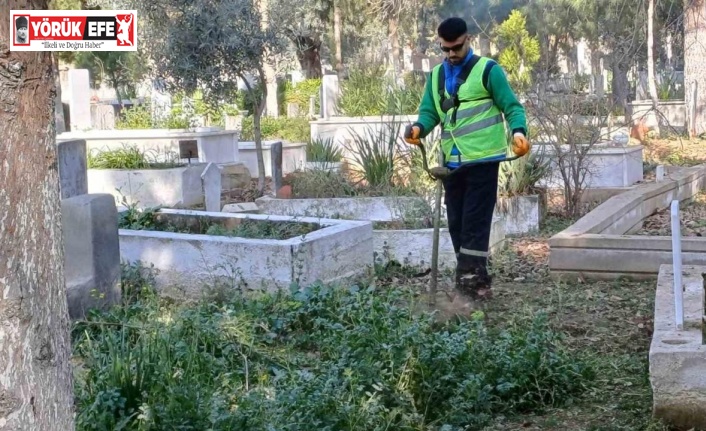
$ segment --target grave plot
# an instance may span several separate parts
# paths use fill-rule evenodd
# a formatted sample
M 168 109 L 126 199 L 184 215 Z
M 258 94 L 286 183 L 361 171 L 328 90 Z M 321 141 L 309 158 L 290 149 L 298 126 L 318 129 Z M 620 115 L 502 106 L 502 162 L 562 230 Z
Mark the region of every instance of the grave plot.
M 207 210 L 219 211 L 223 178 L 222 170 L 214 163 L 182 163 L 176 154 L 168 152 L 163 153 L 144 151 L 135 146 L 125 146 L 119 149 L 88 152 L 87 160 L 88 169 L 87 173 L 89 193 L 108 193 L 114 195 L 119 203 L 126 205 L 133 205 L 143 208 L 159 206 L 175 208 L 186 208 L 205 205 Z
M 688 168 L 675 169 L 662 180 L 652 183 L 642 184 L 609 199 L 568 228 L 552 237 L 549 242 L 551 248 L 549 265 L 553 277 L 614 279 L 618 277 L 628 277 L 638 279 L 655 279 L 658 275 L 660 265 L 670 263 L 672 254 L 671 237 L 662 232 L 654 232 L 652 225 L 660 216 L 649 218 L 657 212 L 668 208 L 673 200 L 679 200 L 685 208 L 688 201 L 700 194 L 706 184 L 706 164 Z M 685 237 L 682 243 L 684 263 L 692 265 L 706 264 L 706 242 L 701 237 Z
M 275 214 L 292 216 L 319 217 L 348 220 L 360 220 L 373 222 L 373 251 L 376 263 L 383 265 L 391 261 L 396 261 L 405 266 L 416 267 L 426 269 L 430 267 L 433 241 L 433 208 L 424 198 L 417 196 L 404 196 L 386 197 L 323 198 L 313 199 L 276 199 L 268 197 L 257 199 L 256 203 L 260 211 L 265 214 Z M 456 259 L 448 231 L 444 208 L 440 222 L 439 264 L 441 268 L 454 267 Z M 505 219 L 500 216 L 495 216 L 491 231 L 490 248 L 492 253 L 503 247 L 505 236 Z
M 383 222 L 399 221 L 409 209 L 421 206 L 428 206 L 427 200 L 419 196 L 344 197 L 318 198 L 278 198 L 266 196 L 255 200 L 256 205 L 264 213 L 269 214 L 337 218 Z M 496 216 L 504 220 L 507 234 L 524 234 L 538 231 L 541 218 L 541 199 L 539 195 L 499 197 L 496 209 Z M 445 209 L 442 209 L 442 219 L 446 218 Z
M 128 211 L 123 213 L 120 232 L 120 250 L 123 261 L 152 264 L 159 271 L 156 282 L 165 295 L 179 297 L 197 297 L 204 289 L 222 286 L 260 290 L 287 289 L 294 281 L 306 286 L 316 281 L 331 282 L 363 274 L 372 266 L 372 225 L 368 222 L 262 215 L 162 209 L 142 212 Z

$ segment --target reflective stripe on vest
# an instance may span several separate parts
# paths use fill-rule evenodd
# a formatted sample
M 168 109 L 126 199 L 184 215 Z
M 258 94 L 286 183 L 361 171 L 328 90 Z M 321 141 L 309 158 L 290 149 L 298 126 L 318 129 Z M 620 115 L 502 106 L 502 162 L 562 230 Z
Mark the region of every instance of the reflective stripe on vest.
M 453 131 L 453 137 L 458 138 L 472 133 L 495 125 L 503 122 L 503 118 L 501 114 L 499 114 L 492 117 L 481 120 L 477 122 L 465 125 L 458 128 Z M 452 139 L 452 134 L 448 131 L 443 131 L 441 137 L 443 139 Z

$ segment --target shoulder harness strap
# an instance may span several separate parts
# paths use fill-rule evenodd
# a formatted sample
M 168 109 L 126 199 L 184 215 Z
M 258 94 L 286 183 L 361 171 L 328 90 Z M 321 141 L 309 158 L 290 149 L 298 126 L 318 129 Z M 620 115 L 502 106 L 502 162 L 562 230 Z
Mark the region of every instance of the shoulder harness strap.
M 446 78 L 445 73 L 445 69 L 442 62 L 442 64 L 439 71 L 437 84 L 441 108 L 443 112 L 446 112 L 453 107 L 458 107 L 461 101 L 458 98 L 457 94 L 452 94 L 450 98 L 446 98 L 445 84 Z M 458 78 L 461 84 L 465 83 L 473 68 L 477 64 L 481 57 L 475 54 L 473 54 L 469 62 L 465 64 Z

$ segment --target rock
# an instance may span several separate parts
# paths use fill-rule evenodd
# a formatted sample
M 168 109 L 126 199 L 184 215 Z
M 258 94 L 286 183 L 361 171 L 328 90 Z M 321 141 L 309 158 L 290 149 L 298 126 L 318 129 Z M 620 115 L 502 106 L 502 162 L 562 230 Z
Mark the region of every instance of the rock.
M 235 163 L 231 164 L 224 164 L 220 166 L 222 170 L 222 186 L 224 190 L 230 190 L 238 188 L 242 189 L 247 187 L 250 185 L 252 178 L 250 171 L 243 163 Z
M 276 197 L 280 199 L 291 199 L 292 193 L 292 189 L 291 185 L 283 185 L 277 192 Z

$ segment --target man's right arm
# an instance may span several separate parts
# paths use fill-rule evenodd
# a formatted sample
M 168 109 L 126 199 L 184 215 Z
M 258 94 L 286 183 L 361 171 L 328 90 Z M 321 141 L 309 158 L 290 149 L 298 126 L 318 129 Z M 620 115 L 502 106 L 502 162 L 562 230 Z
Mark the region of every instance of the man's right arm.
M 440 120 L 435 104 L 433 92 L 434 90 L 434 84 L 431 78 L 432 73 L 428 73 L 424 93 L 419 108 L 419 112 L 417 122 L 413 124 L 420 127 L 420 138 L 423 138 L 430 134 L 433 129 L 439 124 Z

